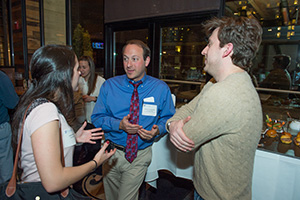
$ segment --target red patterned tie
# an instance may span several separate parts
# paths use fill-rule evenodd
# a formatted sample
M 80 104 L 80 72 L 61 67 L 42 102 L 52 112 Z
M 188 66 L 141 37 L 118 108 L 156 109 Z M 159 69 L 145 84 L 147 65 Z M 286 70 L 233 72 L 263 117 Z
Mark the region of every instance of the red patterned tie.
M 139 120 L 139 98 L 138 94 L 137 89 L 140 84 L 142 84 L 142 81 L 135 83 L 129 82 L 134 86 L 134 90 L 131 98 L 130 111 L 130 123 L 134 124 L 138 124 Z M 138 135 L 137 133 L 135 134 L 128 134 L 127 137 L 125 153 L 125 157 L 131 164 L 136 157 L 137 157 L 138 143 Z

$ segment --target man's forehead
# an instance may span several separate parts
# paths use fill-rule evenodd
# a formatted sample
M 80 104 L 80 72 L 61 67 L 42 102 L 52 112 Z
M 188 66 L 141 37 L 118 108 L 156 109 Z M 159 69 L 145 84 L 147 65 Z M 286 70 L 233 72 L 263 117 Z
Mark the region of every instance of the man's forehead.
M 137 45 L 132 46 L 134 45 L 131 46 L 131 47 L 128 45 L 127 45 L 123 53 L 123 55 L 128 55 L 132 56 L 134 55 L 139 56 L 143 55 L 143 49 Z
M 144 49 L 140 46 L 136 44 L 128 44 L 125 48 L 125 50 L 132 49 L 138 49 L 142 50 Z
M 137 54 L 130 55 L 126 55 L 124 52 L 123 56 L 126 57 L 140 57 L 142 55 L 135 55 Z
M 212 36 L 213 35 L 217 36 L 219 31 L 219 27 L 215 29 L 214 30 L 211 35 Z
M 218 34 L 219 28 L 216 28 L 212 33 L 208 39 L 209 43 L 210 42 L 213 40 L 218 40 Z

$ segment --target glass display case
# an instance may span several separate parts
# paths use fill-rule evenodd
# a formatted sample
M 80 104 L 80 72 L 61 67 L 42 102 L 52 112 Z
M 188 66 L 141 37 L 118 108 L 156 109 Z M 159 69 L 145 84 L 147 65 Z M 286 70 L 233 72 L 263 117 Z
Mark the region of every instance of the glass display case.
M 263 111 L 263 124 L 262 137 L 258 148 L 264 150 L 298 158 L 300 155 L 300 147 L 294 141 L 294 139 L 300 131 L 300 126 L 295 130 L 290 128 L 290 124 L 300 119 L 300 69 L 299 65 L 300 59 L 300 52 L 299 45 L 300 39 L 299 2 L 294 0 L 268 0 L 238 1 L 228 1 L 225 1 L 225 16 L 242 16 L 256 19 L 261 23 L 263 30 L 262 42 L 257 55 L 254 59 L 250 74 L 260 97 Z M 278 124 L 278 122 L 283 123 L 279 129 L 267 123 L 267 116 Z M 281 136 L 286 132 L 292 133 L 290 142 L 281 141 Z M 276 131 L 274 137 L 268 136 L 267 131 L 272 129 Z
M 172 92 L 176 97 L 176 107 L 179 107 L 193 99 L 198 94 L 205 83 L 206 79 L 206 74 L 203 69 L 204 65 L 204 56 L 200 53 L 206 45 L 205 36 L 202 30 L 201 24 L 165 27 L 161 28 L 161 32 L 160 71 L 159 77 L 168 84 Z
M 203 64 L 204 60 L 201 52 L 206 44 L 205 40 L 205 36 L 201 30 L 201 25 L 189 25 L 191 26 L 170 27 L 166 27 L 161 29 L 162 44 L 161 45 L 161 57 L 160 78 L 193 81 L 202 81 L 205 77 L 205 73 L 203 70 Z
M 263 112 L 263 128 L 260 142 L 258 148 L 264 150 L 281 154 L 288 156 L 300 158 L 300 147 L 296 144 L 295 139 L 300 131 L 300 126 L 293 126 L 300 118 L 300 91 L 286 91 L 274 89 L 257 88 L 261 101 Z M 290 133 L 291 141 L 287 143 L 281 141 L 281 136 L 285 134 L 286 132 Z M 267 132 L 272 129 L 275 130 L 275 135 L 269 135 Z M 276 124 L 280 126 L 273 126 L 274 124 L 270 125 L 270 123 L 266 123 L 270 121 L 278 123 Z

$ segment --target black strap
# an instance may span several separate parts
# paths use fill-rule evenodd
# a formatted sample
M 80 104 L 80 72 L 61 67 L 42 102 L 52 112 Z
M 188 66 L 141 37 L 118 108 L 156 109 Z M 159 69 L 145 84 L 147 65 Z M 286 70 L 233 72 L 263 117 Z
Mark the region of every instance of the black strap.
M 45 98 L 39 98 L 35 100 L 34 100 L 28 109 L 27 113 L 26 111 L 26 115 L 25 120 L 29 114 L 30 114 L 33 109 L 42 104 L 50 102 L 50 101 Z

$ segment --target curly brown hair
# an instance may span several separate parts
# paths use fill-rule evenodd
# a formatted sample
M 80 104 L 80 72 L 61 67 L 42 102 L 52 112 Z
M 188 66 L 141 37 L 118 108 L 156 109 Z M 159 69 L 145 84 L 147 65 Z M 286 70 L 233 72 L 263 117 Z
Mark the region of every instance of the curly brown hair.
M 252 60 L 255 56 L 259 48 L 262 38 L 262 29 L 260 23 L 256 19 L 252 19 L 245 17 L 223 17 L 221 18 L 213 18 L 205 22 L 203 25 L 205 32 L 208 37 L 212 34 L 215 29 L 219 28 L 218 33 L 218 38 L 220 42 L 220 47 L 223 47 L 225 44 L 232 43 L 233 47 L 232 62 L 236 65 L 243 69 L 248 70 L 252 65 Z

